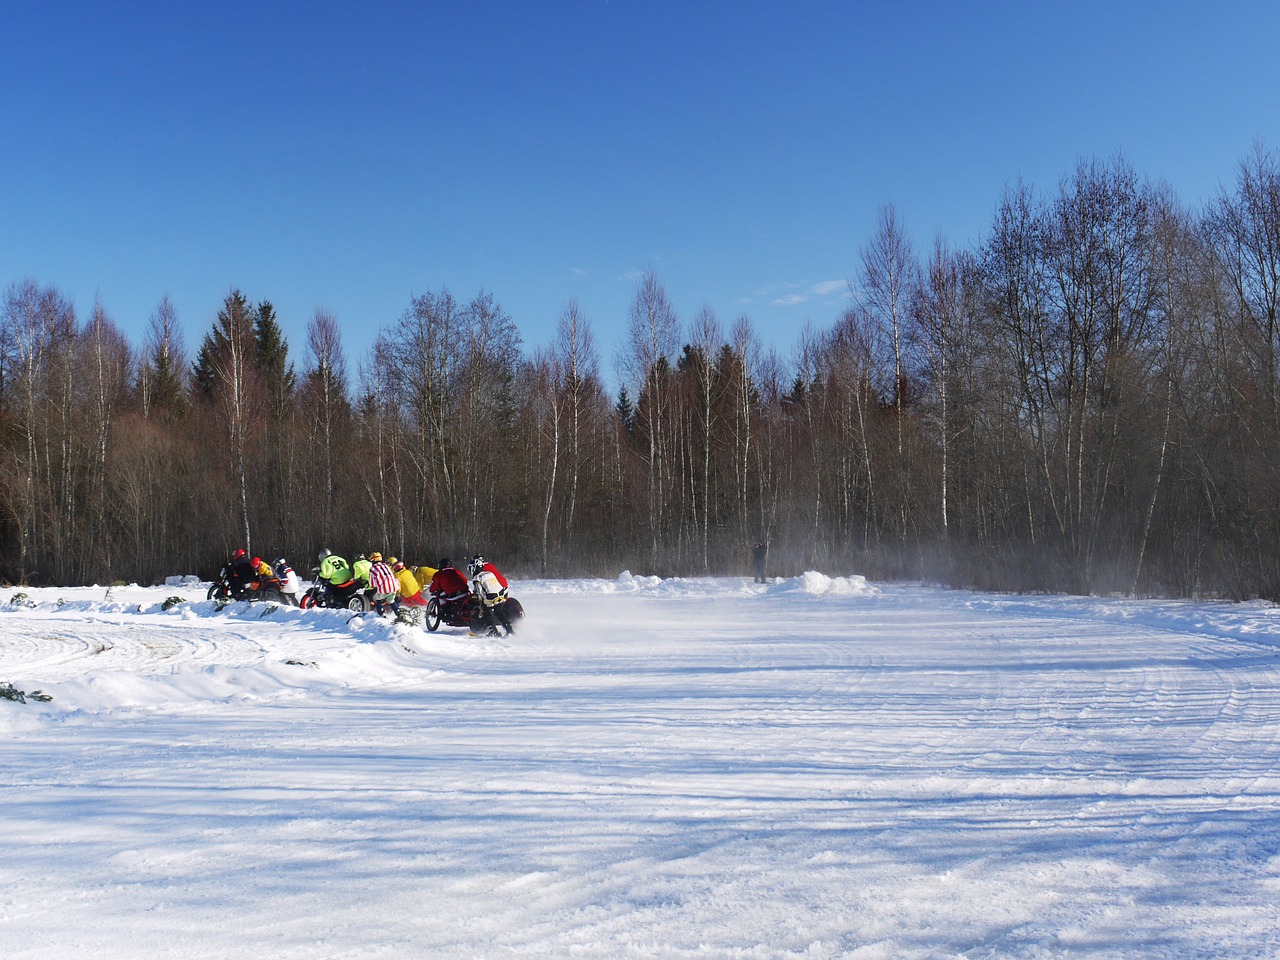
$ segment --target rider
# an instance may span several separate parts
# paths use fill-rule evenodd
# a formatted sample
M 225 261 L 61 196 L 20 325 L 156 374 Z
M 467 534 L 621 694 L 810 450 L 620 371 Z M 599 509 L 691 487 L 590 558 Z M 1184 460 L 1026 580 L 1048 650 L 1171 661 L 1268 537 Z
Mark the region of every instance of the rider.
M 229 596 L 234 599 L 240 599 L 243 594 L 250 589 L 250 584 L 254 582 L 256 576 L 256 572 L 251 563 L 246 550 L 242 548 L 236 550 L 221 571 L 221 576 L 226 585 Z
M 319 577 L 324 583 L 327 591 L 332 594 L 345 595 L 349 596 L 356 587 L 356 581 L 351 567 L 344 558 L 324 548 L 319 555 L 320 562 Z
M 295 606 L 299 605 L 302 591 L 300 578 L 284 557 L 278 557 L 273 564 L 273 571 L 279 582 L 281 591 L 289 602 Z
M 467 581 L 463 574 L 452 566 L 450 559 L 446 557 L 441 559 L 438 569 L 431 579 L 428 589 L 431 594 L 438 598 L 442 612 L 447 614 L 455 610 L 468 595 L 469 589 Z
M 370 566 L 368 576 L 373 592 L 373 605 L 379 616 L 385 615 L 386 608 L 389 603 L 397 615 L 399 611 L 398 597 L 399 593 L 399 582 L 389 563 L 383 560 L 381 553 L 375 551 L 369 556 Z
M 437 572 L 438 568 L 427 565 L 420 565 L 410 569 L 415 579 L 425 590 L 429 590 L 429 585 Z
M 428 605 L 422 594 L 422 589 L 414 574 L 403 562 L 392 557 L 391 562 L 393 571 L 398 581 L 399 602 L 401 606 L 417 607 Z
M 482 616 L 482 621 L 488 628 L 487 632 L 491 635 L 497 635 L 499 626 L 505 629 L 506 636 L 514 633 L 513 626 L 506 615 L 505 606 L 508 596 L 508 583 L 506 579 L 494 565 L 485 561 L 481 555 L 477 554 L 472 557 L 468 567 L 471 579 L 471 591 L 479 602 Z
M 367 557 L 363 554 L 360 554 L 352 565 L 353 577 L 360 583 L 362 588 L 367 588 L 370 586 L 369 577 L 370 570 L 373 562 L 371 558 Z M 381 554 L 376 554 L 379 558 Z

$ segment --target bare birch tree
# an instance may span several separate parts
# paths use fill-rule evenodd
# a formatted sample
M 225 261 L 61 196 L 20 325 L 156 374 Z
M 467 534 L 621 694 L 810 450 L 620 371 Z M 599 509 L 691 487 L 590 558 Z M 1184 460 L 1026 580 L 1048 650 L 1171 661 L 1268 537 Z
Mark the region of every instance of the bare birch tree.
M 906 454 L 906 408 L 909 384 L 915 373 L 910 347 L 915 339 L 911 330 L 914 302 L 919 286 L 919 266 L 910 242 L 898 218 L 894 207 L 890 204 L 880 211 L 873 237 L 863 250 L 860 284 L 851 288 L 851 293 L 883 331 L 883 340 L 888 345 L 891 368 L 891 384 L 887 394 L 891 399 L 896 421 L 895 493 L 898 500 L 898 535 L 901 542 L 906 541 L 910 524 L 909 511 L 911 502 L 912 478 Z
M 666 531 L 668 482 L 671 469 L 668 458 L 670 403 L 669 384 L 671 365 L 680 343 L 680 324 L 664 288 L 651 270 L 641 280 L 633 300 L 629 316 L 628 339 L 629 351 L 624 358 L 624 366 L 637 390 L 637 432 L 641 434 L 647 446 L 647 499 L 652 562 L 656 570 L 659 564 L 660 546 Z
M 559 318 L 557 329 L 557 367 L 563 378 L 561 389 L 566 393 L 569 479 L 564 525 L 566 538 L 571 549 L 584 467 L 584 436 L 587 425 L 585 421 L 593 405 L 597 406 L 600 392 L 598 362 L 591 325 L 575 299 L 570 301 Z
M 91 317 L 81 339 L 83 355 L 79 367 L 89 374 L 88 423 L 92 428 L 94 447 L 92 522 L 81 534 L 87 539 L 82 552 L 84 569 L 112 568 L 114 539 L 109 533 L 107 520 L 112 506 L 109 495 L 110 474 L 108 458 L 115 419 L 126 398 L 131 374 L 132 358 L 128 342 L 108 316 L 100 301 L 96 301 Z
M 346 362 L 337 318 L 326 308 L 317 308 L 307 328 L 309 358 L 303 379 L 303 400 L 306 420 L 320 451 L 320 483 L 322 511 L 322 521 L 319 532 L 323 544 L 331 544 L 335 533 L 334 516 L 337 504 L 336 464 L 341 427 L 351 415 L 346 390 Z

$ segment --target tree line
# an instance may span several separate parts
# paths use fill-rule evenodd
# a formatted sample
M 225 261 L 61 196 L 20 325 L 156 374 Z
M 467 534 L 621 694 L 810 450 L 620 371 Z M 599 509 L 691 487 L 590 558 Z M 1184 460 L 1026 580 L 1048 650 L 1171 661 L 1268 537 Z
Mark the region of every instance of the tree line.
M 788 357 L 764 348 L 748 316 L 725 325 L 709 307 L 681 318 L 655 273 L 638 282 L 616 358 L 621 390 L 607 391 L 591 323 L 573 300 L 564 306 L 552 344 L 526 352 L 516 322 L 485 292 L 464 303 L 443 289 L 416 297 L 351 366 L 335 315 L 316 310 L 301 349 L 286 343 L 272 304 L 232 290 L 192 357 L 172 303 L 162 298 L 140 346 L 131 345 L 98 302 L 83 320 L 58 288 L 25 279 L 6 290 L 0 355 L 0 576 L 11 582 L 67 584 L 215 573 L 233 547 L 290 558 L 304 571 L 321 546 L 354 553 L 376 549 L 418 562 L 480 550 L 521 575 L 747 573 L 754 541 L 768 542 L 771 574 L 815 569 L 987 588 L 1180 596 L 1280 597 L 1280 164 L 1260 145 L 1240 165 L 1233 184 L 1194 212 L 1165 185 L 1140 176 L 1123 158 L 1082 161 L 1049 192 L 1016 182 L 998 199 L 986 236 L 966 249 L 939 241 L 918 250 L 892 207 L 885 207 L 852 268 L 847 307 L 825 327 L 806 326 Z

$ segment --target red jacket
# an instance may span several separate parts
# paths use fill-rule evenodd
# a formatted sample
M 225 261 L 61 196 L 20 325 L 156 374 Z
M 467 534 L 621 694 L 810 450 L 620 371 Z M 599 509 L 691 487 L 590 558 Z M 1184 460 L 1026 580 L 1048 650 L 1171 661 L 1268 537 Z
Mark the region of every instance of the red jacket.
M 429 593 L 446 596 L 459 593 L 467 593 L 469 589 L 468 582 L 461 572 L 451 567 L 439 569 L 433 577 L 429 586 Z

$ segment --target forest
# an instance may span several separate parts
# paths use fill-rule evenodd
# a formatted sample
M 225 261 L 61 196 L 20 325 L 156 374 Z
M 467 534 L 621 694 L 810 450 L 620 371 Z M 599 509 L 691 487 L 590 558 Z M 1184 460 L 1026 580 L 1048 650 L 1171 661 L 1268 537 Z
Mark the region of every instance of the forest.
M 682 318 L 655 272 L 637 282 L 621 344 L 609 345 L 621 389 L 608 390 L 591 321 L 573 300 L 563 306 L 554 343 L 527 351 L 515 320 L 486 292 L 458 300 L 445 287 L 412 299 L 356 359 L 345 356 L 338 316 L 317 308 L 302 344 L 287 344 L 272 302 L 231 290 L 193 355 L 171 301 L 160 298 L 141 345 L 130 344 L 100 302 L 83 318 L 56 286 L 25 278 L 6 288 L 0 318 L 0 580 L 29 584 L 152 583 L 174 574 L 214 575 L 234 547 L 289 559 L 304 575 L 324 546 L 351 555 L 377 550 L 417 563 L 481 551 L 514 576 L 747 574 L 754 542 L 767 542 L 770 576 L 817 570 L 1008 591 L 1280 599 L 1280 163 L 1259 144 L 1213 200 L 1189 210 L 1168 185 L 1143 177 L 1122 157 L 1082 160 L 1049 191 L 1015 181 L 997 198 L 986 234 L 971 246 L 916 245 L 892 206 L 882 208 L 871 236 L 851 255 L 848 306 L 825 327 L 806 326 L 788 356 L 763 346 L 749 316 L 724 320 L 707 308 Z

